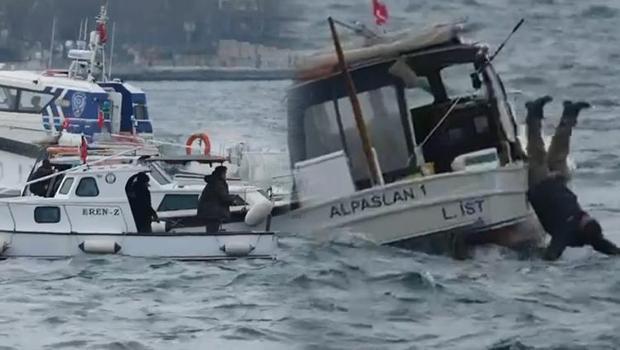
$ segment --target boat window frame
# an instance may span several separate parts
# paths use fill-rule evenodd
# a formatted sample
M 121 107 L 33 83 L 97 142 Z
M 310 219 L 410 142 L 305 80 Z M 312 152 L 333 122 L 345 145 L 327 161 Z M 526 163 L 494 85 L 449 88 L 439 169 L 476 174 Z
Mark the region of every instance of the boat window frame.
M 62 220 L 60 207 L 56 206 L 36 206 L 33 213 L 34 218 L 34 222 L 38 224 L 54 224 L 58 223 Z M 37 214 L 43 210 L 54 210 L 56 219 L 42 220 L 41 219 L 41 214 Z
M 66 177 L 60 186 L 58 190 L 58 194 L 63 195 L 67 195 L 70 193 L 74 183 L 75 183 L 75 177 Z M 65 185 L 66 187 L 68 182 L 69 184 L 65 191 Z
M 195 193 L 186 193 L 188 194 L 180 193 L 172 193 L 170 194 L 165 194 L 162 200 L 157 209 L 158 212 L 163 212 L 183 210 L 193 210 L 198 208 L 199 198 L 200 195 Z M 196 205 L 192 207 L 188 207 L 185 205 L 178 208 L 167 205 L 169 201 L 170 202 L 182 197 L 184 201 L 189 199 L 189 197 L 195 197 L 195 201 Z
M 168 185 L 173 183 L 174 181 L 165 170 L 153 162 L 150 166 L 150 174 L 151 176 L 158 184 L 163 186 Z M 165 182 L 160 181 L 162 178 Z
M 149 118 L 148 107 L 146 103 L 134 103 L 132 107 L 132 112 L 134 117 L 136 121 L 140 122 L 141 121 L 149 121 Z M 141 109 L 141 114 L 139 118 L 137 111 Z
M 100 196 L 100 192 L 98 184 L 96 178 L 91 176 L 87 176 L 89 177 L 85 177 L 81 178 L 75 190 L 75 194 L 77 197 L 81 197 L 92 198 Z M 95 187 L 97 191 L 95 195 L 84 195 L 79 193 L 82 183 L 86 180 L 90 180 L 94 181 Z
M 35 90 L 27 88 L 12 86 L 4 84 L 0 84 L 0 88 L 12 89 L 16 90 L 16 94 L 14 106 L 11 106 L 11 108 L 5 108 L 0 105 L 0 111 L 7 112 L 11 112 L 23 114 L 33 113 L 37 114 L 41 114 L 47 107 L 49 105 L 55 101 L 57 97 L 55 94 Z M 20 110 L 19 105 L 20 107 L 21 95 L 22 91 L 32 92 L 32 93 L 51 96 L 51 99 L 47 103 L 42 105 L 40 111 L 28 110 Z

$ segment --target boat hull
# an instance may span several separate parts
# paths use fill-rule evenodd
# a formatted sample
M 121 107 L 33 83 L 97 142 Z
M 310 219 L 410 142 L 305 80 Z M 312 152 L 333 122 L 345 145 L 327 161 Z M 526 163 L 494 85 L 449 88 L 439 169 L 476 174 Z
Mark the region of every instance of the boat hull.
M 82 234 L 11 232 L 0 233 L 0 244 L 4 249 L 0 257 L 64 258 L 85 255 L 117 255 L 146 258 L 164 258 L 186 260 L 211 260 L 240 258 L 274 258 L 277 246 L 277 240 L 273 233 L 235 232 L 221 232 L 217 234 L 190 234 L 186 233 L 164 234 Z
M 283 217 L 274 217 L 272 228 L 279 231 L 300 232 L 305 235 L 316 236 L 337 228 L 362 235 L 367 239 L 378 244 L 400 245 L 414 247 L 410 243 L 446 234 L 464 236 L 475 233 L 479 235 L 507 235 L 505 228 L 516 227 L 532 220 L 532 212 L 527 200 L 527 167 L 522 165 L 486 171 L 455 173 L 401 181 L 384 187 L 370 189 L 354 193 L 353 195 L 294 210 Z M 538 240 L 541 235 L 522 232 L 517 234 L 511 233 L 510 244 L 515 246 Z M 503 238 L 495 237 L 499 242 Z

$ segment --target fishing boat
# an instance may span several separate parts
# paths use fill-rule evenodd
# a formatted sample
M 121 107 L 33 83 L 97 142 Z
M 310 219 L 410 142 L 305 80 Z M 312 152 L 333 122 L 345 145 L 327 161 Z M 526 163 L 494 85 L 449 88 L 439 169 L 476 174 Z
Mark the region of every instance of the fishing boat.
M 361 234 L 373 242 L 417 249 L 446 251 L 469 243 L 494 242 L 515 246 L 539 241 L 541 232 L 530 229 L 536 222 L 527 200 L 527 159 L 517 133 L 517 125 L 502 82 L 492 64 L 492 57 L 486 45 L 464 41 L 459 25 L 441 25 L 421 33 L 401 32 L 394 35 L 372 35 L 360 45 L 340 45 L 333 23 L 330 19 L 337 53 L 330 51 L 308 58 L 300 68 L 297 80 L 288 95 L 288 141 L 291 164 L 294 173 L 295 193 L 290 214 L 274 219 L 273 228 L 312 235 L 337 228 Z
M 277 243 L 273 233 L 262 229 L 259 225 L 266 222 L 272 205 L 254 189 L 249 187 L 230 192 L 238 197 L 233 209 L 232 219 L 224 225 L 222 231 L 214 234 L 205 234 L 204 226 L 197 221 L 190 223 L 187 218 L 195 217 L 195 205 L 198 199 L 197 188 L 173 185 L 156 163 L 171 159 L 124 157 L 119 156 L 103 157 L 86 165 L 74 166 L 68 157 L 52 163 L 60 171 L 47 178 L 41 178 L 34 181 L 51 180 L 49 187 L 52 191 L 45 197 L 30 195 L 26 186 L 22 196 L 0 199 L 0 257 L 25 257 L 62 258 L 88 254 L 112 254 L 136 257 L 193 260 L 229 259 L 238 257 L 257 258 L 274 258 Z M 129 199 L 131 184 L 139 173 L 149 173 L 154 207 L 158 212 L 162 224 L 155 224 L 153 232 L 145 233 L 137 232 L 135 219 Z M 224 159 L 216 157 L 202 160 L 211 163 L 223 162 Z

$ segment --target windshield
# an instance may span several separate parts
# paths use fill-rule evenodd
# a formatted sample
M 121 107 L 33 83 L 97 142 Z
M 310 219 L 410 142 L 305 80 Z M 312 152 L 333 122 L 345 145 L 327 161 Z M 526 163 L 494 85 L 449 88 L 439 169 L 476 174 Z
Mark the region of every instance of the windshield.
M 484 85 L 481 89 L 477 89 L 473 86 L 472 79 L 472 74 L 476 71 L 474 66 L 471 62 L 467 64 L 461 64 L 449 66 L 441 70 L 441 77 L 447 94 L 450 99 L 467 96 L 475 96 L 483 98 L 488 97 Z
M 161 185 L 166 185 L 172 183 L 172 181 L 169 175 L 161 168 L 157 165 L 152 163 L 151 168 L 151 176 Z

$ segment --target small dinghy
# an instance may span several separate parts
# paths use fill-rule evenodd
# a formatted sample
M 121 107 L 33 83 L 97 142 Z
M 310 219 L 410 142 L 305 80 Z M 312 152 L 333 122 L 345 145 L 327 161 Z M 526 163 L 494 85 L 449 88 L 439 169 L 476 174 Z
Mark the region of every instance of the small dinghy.
M 60 258 L 89 254 L 112 254 L 136 257 L 193 260 L 227 259 L 243 257 L 252 258 L 274 258 L 277 244 L 273 233 L 266 231 L 254 231 L 247 229 L 224 231 L 213 234 L 201 232 L 183 232 L 168 223 L 169 218 L 160 218 L 163 223 L 153 225 L 153 233 L 136 233 L 136 219 L 132 212 L 126 189 L 128 184 L 140 173 L 149 173 L 152 168 L 143 163 L 113 163 L 79 166 L 54 174 L 52 179 L 59 184 L 54 192 L 47 197 L 29 195 L 26 188 L 23 196 L 0 199 L 0 257 L 27 257 Z

